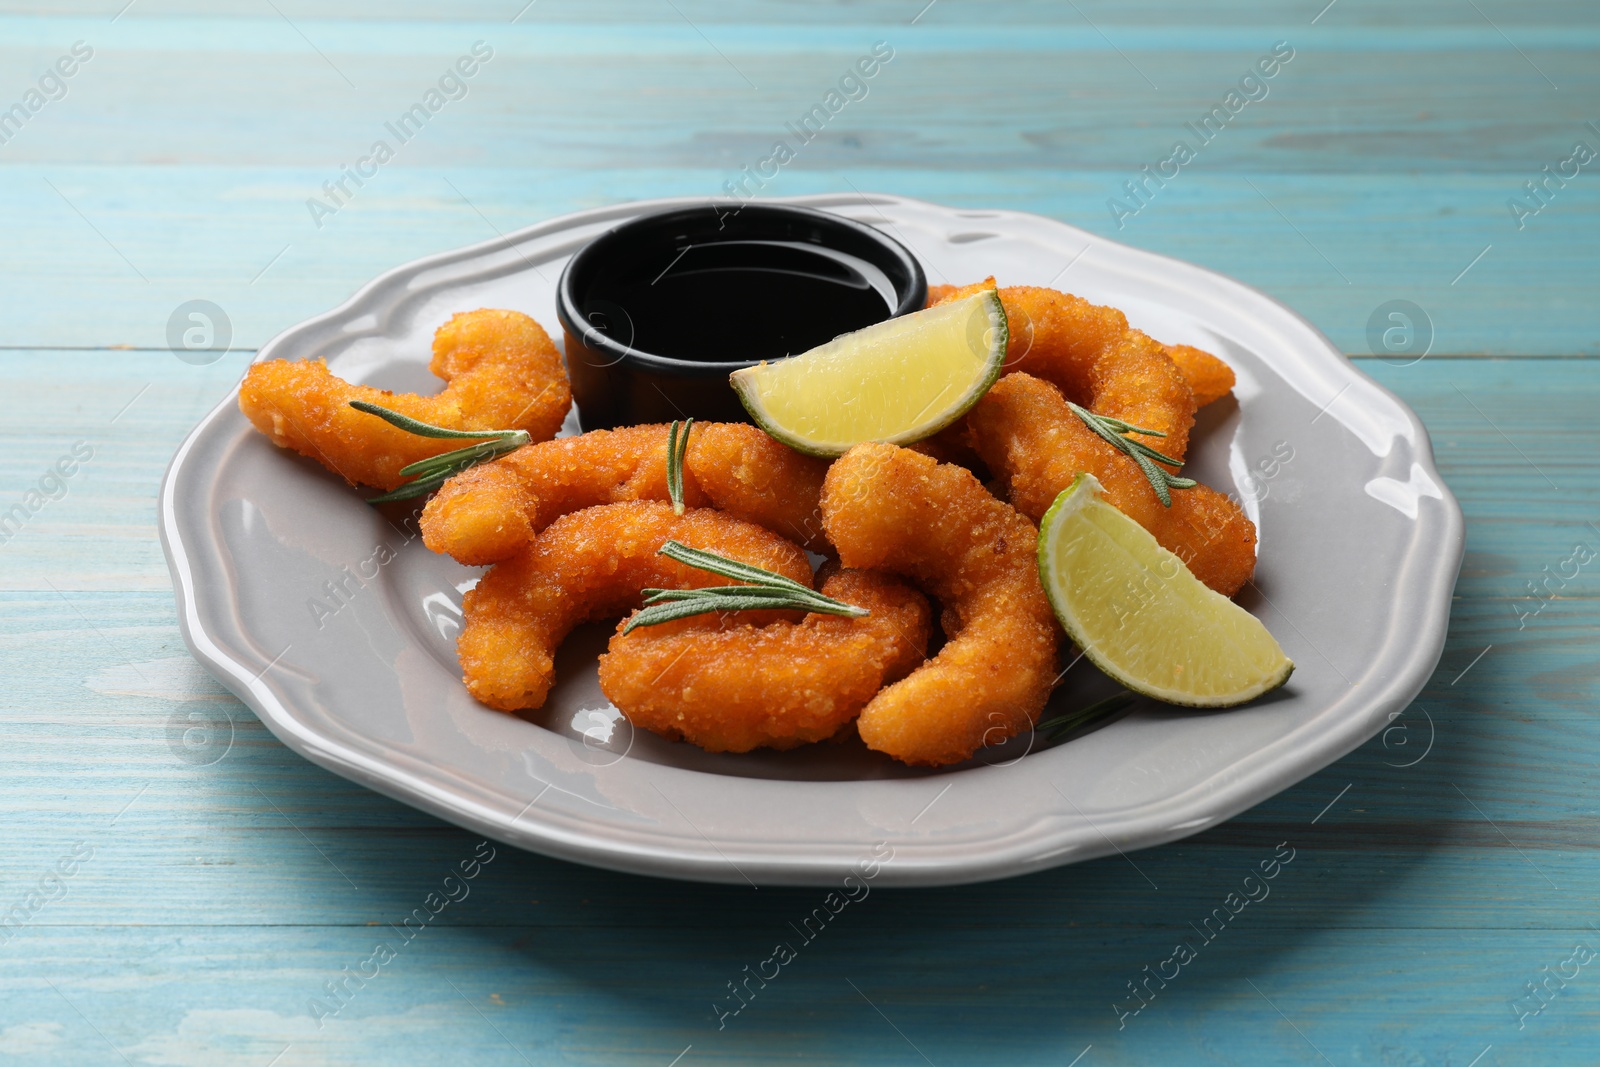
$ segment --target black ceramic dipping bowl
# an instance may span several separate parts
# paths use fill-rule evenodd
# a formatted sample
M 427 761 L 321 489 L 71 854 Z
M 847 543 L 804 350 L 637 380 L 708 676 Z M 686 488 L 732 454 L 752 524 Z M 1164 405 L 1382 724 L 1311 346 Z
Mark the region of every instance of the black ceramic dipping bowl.
M 922 267 L 903 245 L 869 226 L 818 210 L 784 205 L 748 204 L 744 206 L 701 204 L 638 217 L 595 238 L 568 262 L 558 284 L 557 313 L 565 333 L 567 365 L 582 427 L 587 430 L 692 417 L 717 421 L 747 421 L 747 415 L 727 380 L 731 371 L 804 352 L 837 336 L 924 307 L 928 288 Z

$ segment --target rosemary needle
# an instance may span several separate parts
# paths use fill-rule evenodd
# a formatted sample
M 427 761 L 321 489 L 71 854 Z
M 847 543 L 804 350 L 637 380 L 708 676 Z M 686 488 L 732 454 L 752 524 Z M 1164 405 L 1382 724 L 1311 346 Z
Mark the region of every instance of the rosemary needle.
M 1035 732 L 1053 742 L 1086 726 L 1100 722 L 1123 710 L 1133 702 L 1135 696 L 1128 692 L 1122 692 L 1078 710 L 1065 713 L 1037 723 L 1034 728 Z
M 470 467 L 520 448 L 532 439 L 524 430 L 497 430 L 475 431 L 455 430 L 432 425 L 369 402 L 354 399 L 348 405 L 359 411 L 379 417 L 402 431 L 426 438 L 475 440 L 479 443 L 430 457 L 405 466 L 398 473 L 403 476 L 414 476 L 414 480 L 390 492 L 367 500 L 374 504 L 415 498 L 436 489 L 452 476 Z
M 1142 442 L 1123 436 L 1128 433 L 1154 437 L 1166 437 L 1164 432 L 1138 427 L 1118 419 L 1094 413 L 1068 400 L 1068 407 L 1096 434 L 1134 460 L 1149 481 L 1162 504 L 1171 507 L 1170 489 L 1183 489 L 1192 488 L 1199 483 L 1191 479 L 1176 476 L 1159 466 L 1157 462 L 1176 468 L 1182 465 L 1180 461 L 1159 452 Z
M 747 610 L 794 610 L 851 617 L 867 616 L 870 611 L 828 597 L 784 576 L 668 539 L 658 553 L 690 567 L 749 584 L 691 589 L 645 589 L 645 606 L 623 628 L 624 635 L 637 627 L 654 625 L 696 615 Z
M 674 420 L 669 428 L 667 469 L 667 484 L 669 495 L 675 514 L 682 515 L 685 510 L 683 495 L 683 467 L 687 452 L 689 433 L 694 421 L 691 417 L 682 426 L 681 437 L 679 431 L 680 421 Z

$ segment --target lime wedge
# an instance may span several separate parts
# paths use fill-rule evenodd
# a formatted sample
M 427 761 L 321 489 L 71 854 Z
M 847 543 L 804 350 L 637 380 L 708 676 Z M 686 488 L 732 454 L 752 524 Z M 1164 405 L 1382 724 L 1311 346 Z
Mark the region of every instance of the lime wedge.
M 1102 485 L 1090 474 L 1080 473 L 1053 503 L 1040 524 L 1038 562 L 1041 581 L 1054 610 L 1067 633 L 1097 667 L 1129 689 L 1164 702 L 1197 707 L 1221 707 L 1244 703 L 1284 684 L 1294 667 L 1262 622 L 1194 577 L 1181 559 L 1160 545 L 1143 527 L 1101 498 Z
M 967 412 L 1000 375 L 1007 347 L 1007 320 L 996 291 L 992 290 L 892 319 L 837 338 L 800 355 L 733 372 L 730 381 L 753 420 L 771 436 L 800 451 L 819 456 L 837 456 L 864 440 L 905 444 L 933 435 Z

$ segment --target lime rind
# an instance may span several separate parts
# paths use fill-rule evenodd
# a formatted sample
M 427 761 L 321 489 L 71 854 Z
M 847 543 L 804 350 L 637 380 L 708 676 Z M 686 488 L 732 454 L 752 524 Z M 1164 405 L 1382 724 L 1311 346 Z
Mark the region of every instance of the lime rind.
M 753 421 L 769 435 L 800 452 L 821 457 L 837 457 L 863 441 L 879 441 L 900 445 L 910 444 L 938 433 L 965 415 L 1000 377 L 1005 361 L 1009 337 L 1008 321 L 996 289 L 988 289 L 962 299 L 891 319 L 840 338 L 777 364 L 763 364 L 732 373 L 730 383 Z M 853 342 L 867 344 L 909 334 L 912 327 L 907 321 L 936 313 L 958 320 L 970 338 L 975 331 L 985 344 L 980 372 L 961 395 L 932 414 L 916 416 L 905 430 L 887 434 L 826 440 L 809 437 L 788 426 L 770 410 L 763 397 L 763 386 L 769 383 L 776 368 L 802 360 L 826 350 L 837 352 L 839 345 Z M 823 403 L 835 402 L 833 397 L 825 397 Z
M 1199 582 L 1178 557 L 1158 544 L 1147 531 L 1101 498 L 1102 486 L 1091 474 L 1081 472 L 1054 502 L 1041 521 L 1038 548 L 1039 576 L 1051 606 L 1068 635 L 1100 670 L 1130 690 L 1166 703 L 1195 707 L 1227 707 L 1246 703 L 1285 684 L 1295 667 L 1258 619 L 1225 597 Z M 1134 612 L 1166 609 L 1167 624 L 1144 619 L 1141 626 L 1155 641 L 1106 641 L 1128 623 L 1126 611 L 1109 634 L 1103 616 L 1098 624 L 1081 613 L 1075 599 L 1093 601 L 1098 590 L 1071 587 L 1058 565 L 1061 553 L 1080 551 L 1076 544 L 1063 545 L 1059 540 L 1075 527 L 1095 545 L 1081 549 L 1103 562 L 1088 581 L 1122 582 L 1137 602 Z M 1219 682 L 1209 689 L 1165 684 L 1151 675 L 1164 667 L 1190 683 Z M 1184 644 L 1210 654 L 1210 662 L 1180 661 Z M 1191 630 L 1173 627 L 1187 614 Z

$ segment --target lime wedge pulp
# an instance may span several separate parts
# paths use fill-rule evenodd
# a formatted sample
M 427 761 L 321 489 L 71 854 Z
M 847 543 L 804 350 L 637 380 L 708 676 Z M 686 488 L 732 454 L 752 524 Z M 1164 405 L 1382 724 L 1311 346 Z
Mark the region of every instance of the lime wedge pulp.
M 1004 363 L 1008 334 L 1006 317 L 995 289 L 895 318 L 837 338 L 800 355 L 733 372 L 730 381 L 753 420 L 770 435 L 801 452 L 833 457 L 866 440 L 903 444 L 921 440 L 946 427 L 970 409 L 998 377 Z
M 1038 545 L 1039 576 L 1064 630 L 1098 668 L 1129 689 L 1164 702 L 1197 707 L 1222 707 L 1244 703 L 1284 684 L 1294 667 L 1265 626 L 1247 611 L 1197 580 L 1178 557 L 1163 547 L 1142 526 L 1102 499 L 1100 483 L 1091 475 L 1081 472 L 1053 503 L 1041 522 Z

